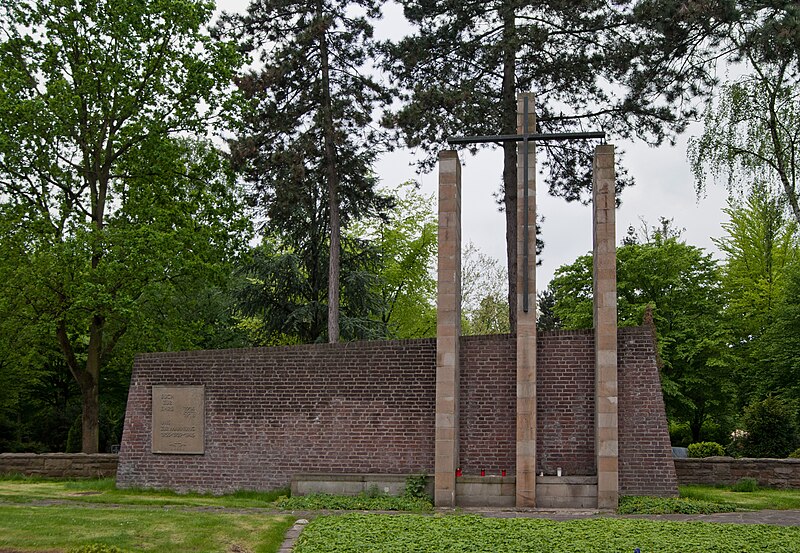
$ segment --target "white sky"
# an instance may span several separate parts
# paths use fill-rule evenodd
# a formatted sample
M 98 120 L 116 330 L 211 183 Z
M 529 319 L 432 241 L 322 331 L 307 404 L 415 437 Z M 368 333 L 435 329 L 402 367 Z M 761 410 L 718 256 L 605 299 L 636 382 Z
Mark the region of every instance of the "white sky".
M 654 149 L 641 143 L 613 142 L 618 150 L 625 150 L 625 165 L 637 186 L 624 190 L 621 197 L 622 205 L 617 211 L 617 237 L 619 243 L 630 225 L 640 229 L 643 219 L 650 226 L 656 226 L 660 217 L 672 218 L 676 228 L 684 229 L 683 238 L 690 244 L 702 247 L 720 257 L 711 239 L 723 235 L 721 223 L 727 218 L 722 211 L 727 195 L 723 185 L 709 185 L 706 197 L 697 199 L 686 155 L 686 142 L 689 136 L 698 135 L 703 128 L 694 123 L 673 148 L 667 145 Z M 505 216 L 498 211 L 493 194 L 498 190 L 502 172 L 502 154 L 500 150 L 480 152 L 477 156 L 462 154 L 462 235 L 464 243 L 472 241 L 484 252 L 505 263 Z M 591 206 L 585 206 L 549 196 L 542 184 L 537 194 L 537 210 L 545 219 L 542 228 L 542 239 L 546 242 L 541 265 L 537 271 L 537 288 L 544 289 L 557 268 L 592 249 Z M 414 158 L 410 151 L 399 150 L 382 156 L 375 169 L 382 184 L 391 187 L 411 179 L 419 180 L 425 193 L 437 194 L 437 173 L 417 175 L 413 166 Z M 409 28 L 398 5 L 386 2 L 384 16 L 375 29 L 380 38 L 400 38 Z M 247 9 L 248 0 L 218 0 L 219 10 L 241 12 Z

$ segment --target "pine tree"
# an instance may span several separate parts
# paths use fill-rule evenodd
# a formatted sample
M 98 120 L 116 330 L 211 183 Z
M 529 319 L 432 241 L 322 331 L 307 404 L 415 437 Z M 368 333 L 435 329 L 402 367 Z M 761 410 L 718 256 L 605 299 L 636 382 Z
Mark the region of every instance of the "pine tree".
M 418 27 L 418 33 L 385 47 L 389 58 L 385 66 L 406 90 L 406 105 L 386 119 L 409 146 L 421 149 L 427 154 L 420 167 L 430 169 L 447 136 L 516 134 L 516 93 L 529 91 L 536 94 L 537 132 L 566 132 L 601 128 L 616 138 L 638 137 L 656 145 L 685 127 L 686 116 L 694 113 L 691 107 L 682 113 L 669 107 L 685 96 L 688 82 L 694 82 L 699 90 L 709 79 L 701 68 L 673 66 L 670 62 L 683 54 L 657 33 L 644 33 L 638 17 L 649 17 L 648 11 L 634 13 L 633 2 L 623 0 L 614 2 L 545 0 L 541 1 L 496 0 L 483 2 L 454 2 L 450 0 L 404 0 L 405 16 Z M 588 201 L 591 188 L 591 143 L 544 143 L 544 164 L 549 192 L 571 201 Z M 505 143 L 502 179 L 507 244 L 511 329 L 515 329 L 516 266 L 516 144 Z M 631 182 L 618 167 L 618 192 Z
M 312 4 L 296 1 L 267 0 L 252 3 L 245 16 L 223 15 L 218 31 L 238 39 L 243 49 L 258 57 L 260 68 L 241 77 L 236 83 L 249 103 L 236 137 L 230 144 L 234 163 L 250 184 L 253 201 L 262 208 L 268 226 L 290 238 L 313 220 L 317 252 L 328 251 L 328 341 L 337 342 L 339 338 L 341 228 L 351 220 L 386 209 L 388 201 L 375 192 L 375 180 L 371 168 L 377 154 L 375 133 L 371 128 L 374 110 L 391 98 L 386 90 L 371 77 L 366 66 L 373 53 L 371 18 L 377 17 L 380 3 L 374 0 L 341 1 L 317 0 Z

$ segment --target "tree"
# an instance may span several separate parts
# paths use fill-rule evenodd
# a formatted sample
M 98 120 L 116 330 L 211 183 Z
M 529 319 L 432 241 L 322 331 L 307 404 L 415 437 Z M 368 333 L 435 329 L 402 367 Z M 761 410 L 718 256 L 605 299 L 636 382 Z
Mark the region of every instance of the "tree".
M 15 236 L 19 265 L 13 276 L 20 279 L 23 270 L 35 268 L 33 286 L 23 288 L 36 318 L 53 326 L 62 354 L 82 391 L 84 451 L 97 451 L 98 388 L 100 368 L 128 326 L 108 327 L 123 306 L 112 305 L 122 285 L 115 270 L 127 259 L 113 259 L 112 248 L 121 248 L 126 237 L 129 199 L 146 174 L 163 167 L 168 153 L 176 150 L 163 141 L 170 133 L 203 130 L 210 116 L 198 113 L 197 102 L 205 101 L 212 115 L 220 100 L 215 84 L 230 79 L 238 58 L 227 45 L 211 43 L 199 30 L 212 14 L 209 6 L 201 2 L 73 3 L 59 1 L 45 4 L 26 2 L 4 3 L 1 14 L 9 24 L 0 44 L 0 182 L 7 210 L 28 236 Z
M 775 394 L 800 402 L 800 358 L 797 354 L 800 349 L 800 260 L 787 267 L 785 284 L 773 315 L 773 321 L 764 336 L 765 371 L 761 374 L 764 380 L 763 388 Z
M 464 335 L 509 333 L 506 284 L 507 280 L 507 272 L 498 260 L 484 253 L 470 241 L 462 250 L 462 267 L 461 300 L 463 316 L 462 331 Z
M 237 294 L 237 305 L 253 341 L 258 345 L 275 345 L 322 342 L 326 340 L 328 326 L 326 252 L 327 246 L 322 235 L 309 232 L 306 236 L 275 231 L 265 237 L 240 269 L 240 275 L 244 280 Z M 340 321 L 342 338 L 346 340 L 374 339 L 382 336 L 383 325 L 378 320 L 383 308 L 378 286 L 379 252 L 367 242 L 358 238 L 351 239 L 344 235 L 341 260 L 342 289 Z
M 385 121 L 399 132 L 407 146 L 423 150 L 422 169 L 431 169 L 447 136 L 517 134 L 516 93 L 532 91 L 536 94 L 537 132 L 577 131 L 588 125 L 622 138 L 639 137 L 657 145 L 674 132 L 683 130 L 692 107 L 685 111 L 669 109 L 686 96 L 690 82 L 697 93 L 710 78 L 703 70 L 671 62 L 685 52 L 664 49 L 673 47 L 639 20 L 652 17 L 649 11 L 633 10 L 634 2 L 622 1 L 604 3 L 588 0 L 578 2 L 495 0 L 488 2 L 455 3 L 443 0 L 404 0 L 405 17 L 417 27 L 419 32 L 385 48 L 389 58 L 384 64 L 405 90 L 405 104 Z M 569 143 L 545 143 L 543 147 L 549 192 L 571 201 L 589 201 L 591 186 L 591 144 L 577 141 Z M 509 142 L 503 146 L 502 205 L 505 212 L 511 330 L 516 328 L 516 144 Z M 620 165 L 618 169 L 617 192 L 630 183 Z
M 688 423 L 695 441 L 699 441 L 704 422 L 726 423 L 732 387 L 728 376 L 728 338 L 721 322 L 723 305 L 719 269 L 715 261 L 701 249 L 657 233 L 651 242 L 622 245 L 617 251 L 618 299 L 618 319 L 621 326 L 639 325 L 646 306 L 653 306 L 660 355 L 663 362 L 661 370 L 662 383 L 668 413 L 672 419 Z M 592 255 L 578 257 L 573 264 L 560 267 L 550 285 L 555 297 L 554 311 L 566 329 L 591 328 L 593 321 L 592 292 Z
M 437 225 L 433 197 L 420 194 L 415 183 L 408 182 L 394 189 L 384 191 L 386 196 L 393 198 L 394 207 L 386 218 L 369 218 L 356 223 L 347 233 L 351 238 L 362 237 L 368 240 L 379 256 L 376 285 L 381 298 L 380 322 L 383 328 L 382 335 L 388 338 L 413 338 L 434 336 L 436 331 L 436 281 L 433 275 L 437 245 Z
M 224 14 L 218 31 L 239 40 L 243 50 L 257 54 L 263 67 L 238 79 L 236 84 L 249 102 L 236 137 L 230 143 L 234 164 L 251 186 L 253 199 L 264 209 L 267 222 L 277 228 L 293 228 L 307 216 L 322 217 L 329 240 L 327 320 L 328 341 L 336 343 L 339 338 L 341 230 L 351 221 L 387 207 L 386 200 L 375 193 L 375 181 L 371 168 L 377 154 L 375 134 L 371 129 L 374 110 L 389 99 L 387 92 L 368 72 L 365 66 L 372 51 L 372 26 L 369 20 L 379 14 L 380 4 L 374 0 L 341 1 L 337 0 L 318 0 L 310 5 L 306 2 L 268 0 L 251 3 L 246 16 Z M 315 203 L 318 199 L 324 200 L 325 212 L 317 213 Z
M 549 287 L 537 294 L 538 303 L 537 320 L 537 330 L 546 331 L 556 330 L 562 328 L 562 322 L 555 312 L 555 306 L 556 298 L 552 287 Z
M 740 403 L 743 407 L 753 399 L 762 397 L 772 390 L 764 387 L 771 381 L 763 376 L 771 371 L 765 336 L 775 319 L 775 312 L 783 296 L 788 268 L 800 255 L 796 222 L 787 216 L 783 201 L 771 196 L 765 188 L 752 190 L 744 204 L 730 200 L 725 212 L 731 219 L 722 225 L 728 235 L 714 241 L 726 255 L 722 283 L 726 298 L 725 305 L 726 322 L 732 333 L 732 352 L 739 359 L 736 370 Z
M 726 0 L 716 2 L 661 0 L 647 0 L 641 3 L 642 9 L 651 13 L 651 32 L 674 44 L 672 51 L 683 52 L 687 63 L 713 71 L 721 58 L 745 74 L 715 91 L 717 99 L 706 108 L 704 134 L 690 142 L 689 155 L 695 177 L 698 194 L 704 192 L 709 174 L 715 178 L 726 174 L 728 189 L 747 192 L 746 188 L 772 184 L 779 187 L 796 220 L 800 223 L 800 207 L 797 190 L 800 137 L 798 133 L 798 100 L 800 92 L 800 28 L 797 23 L 800 13 L 797 2 L 775 2 L 767 0 L 744 1 Z
M 727 175 L 727 189 L 745 194 L 763 187 L 778 187 L 784 201 L 789 207 L 796 222 L 800 225 L 800 203 L 798 197 L 798 183 L 800 179 L 800 84 L 797 74 L 792 75 L 787 64 L 778 67 L 755 65 L 754 73 L 721 87 L 716 104 L 709 106 L 705 115 L 703 135 L 691 141 L 688 153 L 695 176 L 698 195 L 705 189 L 708 173 L 715 177 Z M 742 183 L 750 183 L 749 189 Z
M 62 354 L 81 390 L 83 407 L 83 451 L 97 452 L 98 386 L 101 366 L 128 327 L 115 319 L 135 307 L 136 289 L 155 278 L 165 278 L 170 272 L 156 274 L 160 264 L 137 259 L 163 246 L 167 236 L 137 223 L 140 214 L 129 209 L 141 186 L 160 200 L 165 195 L 153 189 L 157 180 L 189 181 L 203 164 L 171 160 L 167 156 L 184 147 L 165 138 L 175 133 L 202 132 L 221 103 L 220 85 L 229 82 L 240 59 L 228 44 L 212 42 L 201 30 L 211 15 L 212 6 L 203 1 L 141 0 L 134 2 L 57 1 L 44 3 L 20 0 L 1 4 L 0 16 L 6 24 L 0 40 L 0 187 L 8 216 L 16 217 L 23 234 L 14 236 L 19 265 L 11 276 L 24 287 L 21 293 L 36 318 L 54 331 Z M 127 272 L 133 265 L 143 273 Z M 194 191 L 204 188 L 193 181 Z M 136 236 L 139 244 L 127 243 Z M 196 207 L 201 214 L 209 208 Z

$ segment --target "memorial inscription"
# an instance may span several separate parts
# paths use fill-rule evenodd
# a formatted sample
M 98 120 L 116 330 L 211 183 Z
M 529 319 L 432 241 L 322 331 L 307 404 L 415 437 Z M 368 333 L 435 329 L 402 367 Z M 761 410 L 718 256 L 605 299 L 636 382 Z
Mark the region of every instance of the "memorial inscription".
M 189 454 L 204 454 L 204 386 L 152 386 L 152 453 Z

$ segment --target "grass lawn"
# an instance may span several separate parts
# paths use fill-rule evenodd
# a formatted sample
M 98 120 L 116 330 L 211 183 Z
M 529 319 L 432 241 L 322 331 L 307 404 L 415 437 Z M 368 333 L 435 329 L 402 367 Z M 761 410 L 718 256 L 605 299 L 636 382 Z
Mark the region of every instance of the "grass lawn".
M 475 516 L 445 516 L 348 514 L 315 518 L 306 528 L 297 543 L 294 553 L 409 553 L 461 553 L 465 552 L 508 553 L 603 553 L 607 552 L 632 553 L 637 547 L 644 553 L 675 553 L 702 552 L 729 553 L 769 552 L 773 553 L 800 552 L 800 528 L 691 522 L 669 522 L 641 520 L 589 519 L 560 522 L 537 519 L 492 519 Z
M 680 497 L 718 503 L 731 504 L 742 510 L 752 510 L 775 509 L 779 510 L 792 509 L 800 509 L 800 490 L 790 490 L 768 489 L 759 488 L 751 492 L 733 492 L 730 487 L 718 487 L 686 485 L 688 486 L 680 486 Z
M 222 496 L 206 494 L 180 494 L 167 490 L 116 489 L 114 479 L 70 480 L 61 480 L 20 477 L 0 477 L 0 502 L 26 503 L 43 500 L 58 500 L 88 503 L 108 503 L 130 505 L 158 505 L 209 506 L 241 508 L 260 507 L 272 507 L 272 503 L 280 496 L 289 494 L 289 490 L 285 489 L 268 492 L 256 492 L 244 491 Z
M 95 543 L 117 546 L 126 551 L 161 552 L 235 552 L 274 553 L 281 544 L 285 532 L 294 521 L 291 517 L 270 516 L 253 514 L 193 511 L 179 508 L 147 507 L 93 507 L 85 505 L 70 506 L 66 505 L 41 506 L 0 504 L 0 550 L 11 547 L 15 550 L 60 550 Z
M 226 496 L 210 496 L 194 494 L 181 495 L 166 491 L 138 490 L 116 490 L 113 480 L 47 480 L 20 478 L 1 478 L 0 483 L 0 550 L 63 550 L 93 543 L 100 543 L 117 546 L 126 551 L 187 552 L 274 553 L 282 542 L 285 532 L 294 522 L 294 517 L 246 512 L 226 512 L 218 508 L 239 508 L 268 507 L 282 492 L 265 493 L 243 492 Z

